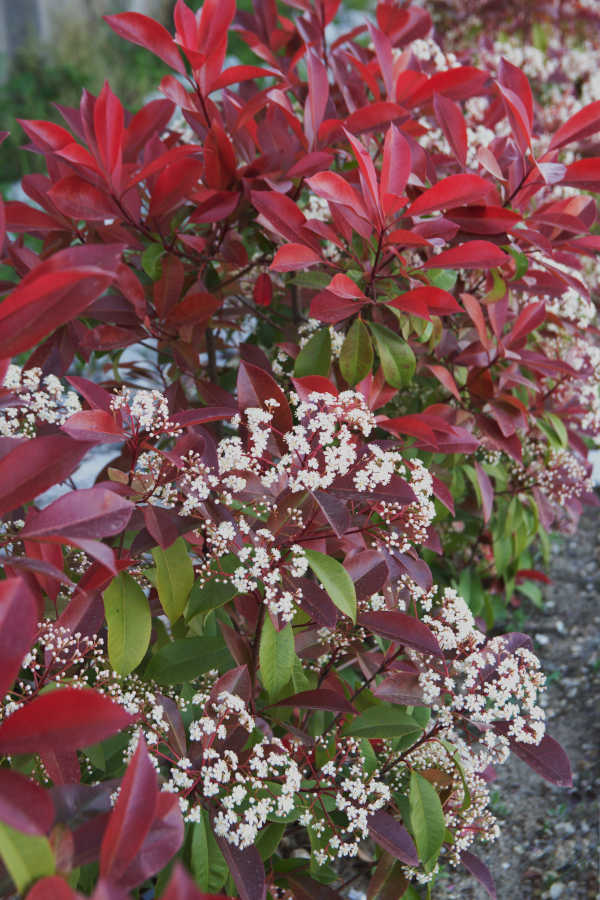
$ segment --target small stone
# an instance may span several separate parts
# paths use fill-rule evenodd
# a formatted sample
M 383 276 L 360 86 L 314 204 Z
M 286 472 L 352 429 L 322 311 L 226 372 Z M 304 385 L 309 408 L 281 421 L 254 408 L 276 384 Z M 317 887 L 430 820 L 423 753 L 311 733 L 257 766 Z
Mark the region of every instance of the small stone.
M 534 637 L 536 642 L 541 646 L 545 646 L 549 644 L 550 638 L 546 635 L 541 633 L 537 633 Z
M 555 882 L 550 888 L 548 893 L 548 897 L 552 900 L 556 900 L 562 896 L 565 889 L 565 885 L 561 882 Z

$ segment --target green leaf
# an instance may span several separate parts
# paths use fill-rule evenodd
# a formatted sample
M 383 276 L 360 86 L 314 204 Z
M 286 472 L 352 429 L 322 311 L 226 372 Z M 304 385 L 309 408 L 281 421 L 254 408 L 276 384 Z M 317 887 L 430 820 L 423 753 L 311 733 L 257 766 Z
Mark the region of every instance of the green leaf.
M 385 326 L 369 321 L 369 327 L 374 337 L 386 381 L 393 387 L 399 389 L 410 384 L 414 375 L 416 367 L 416 360 L 413 352 L 409 345 L 399 336 Z
M 263 861 L 268 860 L 275 852 L 284 833 L 286 826 L 285 822 L 279 823 L 271 823 L 260 832 L 256 840 L 255 845 Z
M 295 361 L 294 372 L 296 377 L 315 375 L 328 376 L 331 363 L 331 337 L 328 327 L 317 330 L 300 351 Z
M 276 695 L 290 681 L 293 672 L 295 659 L 294 638 L 291 623 L 287 623 L 281 631 L 276 630 L 268 613 L 264 620 L 261 634 L 259 652 L 259 660 L 262 682 L 269 695 Z
M 450 742 L 444 739 L 440 738 L 440 742 L 446 749 L 453 761 L 456 768 L 460 775 L 463 786 L 463 790 L 464 798 L 461 806 L 461 810 L 465 810 L 469 808 L 471 804 L 471 797 L 465 772 L 461 762 L 458 749 Z
M 194 583 L 194 569 L 183 538 L 179 537 L 176 541 L 165 550 L 159 547 L 153 548 L 152 553 L 156 566 L 156 584 L 160 602 L 171 623 L 175 622 L 182 614 L 185 608 L 189 595 Z
M 430 269 L 427 274 L 428 279 L 431 285 L 432 285 L 450 292 L 454 289 L 457 279 L 458 271 L 451 269 Z
M 142 252 L 141 261 L 142 267 L 144 271 L 153 282 L 159 280 L 162 274 L 162 257 L 165 251 L 162 245 L 157 243 L 152 243 Z
M 200 890 L 213 893 L 220 890 L 226 882 L 229 872 L 228 867 L 214 836 L 210 825 L 207 811 L 202 809 L 200 820 L 192 825 L 192 832 L 190 848 L 190 869 Z
M 416 719 L 397 706 L 381 704 L 368 708 L 344 727 L 343 735 L 365 738 L 402 738 L 414 735 L 415 741 L 422 734 L 423 729 Z
M 191 637 L 175 640 L 164 646 L 153 656 L 145 670 L 145 677 L 154 680 L 163 685 L 185 683 L 212 669 L 221 670 L 231 662 L 231 656 L 221 637 Z
M 123 572 L 114 578 L 103 594 L 104 606 L 108 630 L 108 656 L 113 669 L 119 674 L 126 675 L 133 671 L 143 659 L 149 645 L 151 630 L 151 617 L 148 600 L 139 584 L 130 576 Z
M 370 336 L 367 328 L 361 319 L 356 318 L 346 336 L 340 354 L 339 363 L 341 374 L 352 387 L 368 375 L 372 368 L 374 355 Z
M 324 289 L 331 283 L 331 276 L 328 272 L 313 271 L 309 271 L 296 272 L 293 278 L 289 279 L 290 283 L 309 288 L 318 289 Z
M 334 604 L 342 613 L 348 616 L 356 623 L 357 605 L 355 587 L 348 573 L 339 561 L 323 553 L 312 550 L 304 550 L 311 568 L 319 580 Z
M 516 269 L 514 276 L 509 280 L 513 281 L 520 280 L 527 272 L 529 265 L 528 257 L 523 253 L 509 246 L 504 246 L 503 249 L 512 255 L 515 261 Z
M 219 581 L 212 579 L 205 583 L 196 580 L 190 595 L 186 611 L 186 618 L 188 621 L 198 614 L 205 614 L 224 605 L 232 599 L 238 592 L 232 582 L 226 581 Z
M 46 837 L 25 834 L 0 821 L 0 856 L 18 891 L 22 894 L 31 882 L 43 877 L 52 875 L 55 870 L 55 859 L 49 842 Z
M 425 778 L 413 770 L 410 777 L 409 798 L 410 820 L 413 833 L 419 856 L 426 870 L 433 868 L 441 849 L 445 832 L 445 819 L 440 799 L 433 785 Z

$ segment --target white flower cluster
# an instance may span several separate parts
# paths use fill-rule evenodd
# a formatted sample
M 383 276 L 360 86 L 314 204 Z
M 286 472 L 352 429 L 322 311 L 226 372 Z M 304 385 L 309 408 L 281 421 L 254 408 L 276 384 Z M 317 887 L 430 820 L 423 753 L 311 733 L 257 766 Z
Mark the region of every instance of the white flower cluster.
M 152 439 L 167 435 L 176 435 L 182 433 L 182 428 L 170 420 L 167 398 L 158 390 L 138 389 L 134 390 L 125 387 L 115 392 L 110 404 L 113 411 L 120 410 L 129 421 L 124 423 L 136 432 L 146 431 Z
M 9 364 L 2 383 L 2 389 L 12 394 L 15 398 L 7 398 L 0 412 L 0 435 L 8 437 L 35 437 L 38 422 L 61 425 L 74 413 L 82 408 L 76 392 L 65 390 L 59 378 L 52 374 L 44 376 L 40 367 L 26 369 L 14 364 Z

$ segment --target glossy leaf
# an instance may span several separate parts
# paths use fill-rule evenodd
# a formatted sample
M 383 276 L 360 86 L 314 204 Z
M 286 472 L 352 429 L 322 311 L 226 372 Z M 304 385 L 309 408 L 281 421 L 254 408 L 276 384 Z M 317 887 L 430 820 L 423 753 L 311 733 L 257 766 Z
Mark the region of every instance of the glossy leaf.
M 151 629 L 151 616 L 147 598 L 138 583 L 130 576 L 122 572 L 110 584 L 103 594 L 103 599 L 108 631 L 108 654 L 112 668 L 120 675 L 127 675 L 136 668 L 144 657 L 149 645 Z
M 177 47 L 168 31 L 158 22 L 149 17 L 136 12 L 126 12 L 113 15 L 109 15 L 102 17 L 118 35 L 128 41 L 148 49 L 171 67 L 181 74 L 185 74 L 186 70 L 178 51 Z
M 373 322 L 369 322 L 369 327 L 373 335 L 383 371 L 386 381 L 393 387 L 399 389 L 411 383 L 416 367 L 416 361 L 414 353 L 408 343 L 387 327 Z
M 420 216 L 435 211 L 480 202 L 490 195 L 496 193 L 490 182 L 478 175 L 466 174 L 450 175 L 437 184 L 423 192 L 406 210 L 404 215 L 413 217 Z
M 384 810 L 380 810 L 368 817 L 368 826 L 370 835 L 376 843 L 395 858 L 410 866 L 418 865 L 418 857 L 415 845 L 408 831 L 392 816 Z
M 38 603 L 35 595 L 25 580 L 19 577 L 9 577 L 0 582 L 0 696 L 4 697 L 12 686 L 19 672 L 24 657 L 31 647 L 37 631 L 38 614 Z
M 156 567 L 156 584 L 161 604 L 170 621 L 175 622 L 183 613 L 187 603 L 189 595 L 194 583 L 194 569 L 184 539 L 180 537 L 166 549 L 159 547 L 153 548 L 152 553 Z
M 374 357 L 372 344 L 367 327 L 361 319 L 357 318 L 352 324 L 343 343 L 339 358 L 340 373 L 352 388 L 371 371 Z
M 422 652 L 429 653 L 439 657 L 444 657 L 437 640 L 429 627 L 414 617 L 396 610 L 383 610 L 379 611 L 360 613 L 358 620 L 358 624 L 370 631 L 388 639 L 413 648 Z
M 329 329 L 323 328 L 316 331 L 302 348 L 296 358 L 294 369 L 294 376 L 299 377 L 314 375 L 328 376 L 330 370 L 331 362 L 331 340 Z
M 107 696 L 91 689 L 81 689 L 70 687 L 62 687 L 48 693 L 39 695 L 11 714 L 0 725 L 0 753 L 9 755 L 38 753 L 47 750 L 59 752 L 78 749 L 92 745 L 124 729 L 134 722 L 135 718 Z
M 322 259 L 319 253 L 311 248 L 299 243 L 289 243 L 280 247 L 277 251 L 270 266 L 270 269 L 277 272 L 285 272 L 294 271 L 322 263 Z
M 34 781 L 15 771 L 0 768 L 0 822 L 28 835 L 47 835 L 54 820 L 54 807 L 50 793 L 41 787 Z
M 415 840 L 420 859 L 426 870 L 430 870 L 434 865 L 439 855 L 444 840 L 445 830 L 445 820 L 441 802 L 438 794 L 432 783 L 413 769 L 410 776 L 409 798 L 410 818 L 411 827 Z
M 145 671 L 146 677 L 164 685 L 185 683 L 212 669 L 220 669 L 231 661 L 231 657 L 221 637 L 194 637 L 180 638 L 166 644 L 154 653 Z
M 334 558 L 317 551 L 306 549 L 305 554 L 311 568 L 325 589 L 335 606 L 345 615 L 349 616 L 356 623 L 356 594 L 353 582 L 344 567 Z
M 261 679 L 269 695 L 277 695 L 281 690 L 291 679 L 295 659 L 294 638 L 291 624 L 287 623 L 279 632 L 274 626 L 269 615 L 266 615 L 264 621 L 260 639 L 259 656 Z
M 345 726 L 343 733 L 348 736 L 373 739 L 388 738 L 413 738 L 415 742 L 422 733 L 423 729 L 417 720 L 396 706 L 381 704 L 367 709 Z
M 125 529 L 133 511 L 133 504 L 112 491 L 102 487 L 94 487 L 89 489 L 82 489 L 66 494 L 29 518 L 22 534 L 27 537 L 40 539 L 55 534 L 60 534 L 75 538 L 99 539 L 117 534 Z
M 31 882 L 39 878 L 52 875 L 55 869 L 55 859 L 47 837 L 25 834 L 0 821 L 0 856 L 18 891 L 22 894 Z

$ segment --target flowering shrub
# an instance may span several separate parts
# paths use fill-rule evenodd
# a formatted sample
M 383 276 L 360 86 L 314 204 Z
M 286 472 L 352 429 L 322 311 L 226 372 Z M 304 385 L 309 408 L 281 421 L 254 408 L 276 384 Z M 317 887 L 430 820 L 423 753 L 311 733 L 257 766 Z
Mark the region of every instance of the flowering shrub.
M 495 896 L 491 875 L 473 851 L 499 834 L 488 800 L 496 767 L 513 753 L 554 784 L 570 785 L 569 761 L 544 727 L 542 672 L 527 635 L 500 631 L 508 605 L 541 598 L 535 559 L 553 530 L 571 530 L 593 495 L 587 453 L 598 436 L 600 358 L 594 301 L 600 236 L 594 232 L 600 161 L 592 142 L 600 129 L 600 100 L 573 109 L 567 118 L 548 111 L 563 95 L 531 90 L 523 61 L 482 42 L 471 61 L 434 40 L 430 15 L 423 7 L 381 2 L 372 21 L 343 34 L 333 23 L 340 3 L 294 2 L 294 20 L 266 0 L 237 15 L 232 0 L 207 0 L 197 15 L 177 0 L 174 34 L 137 12 L 105 17 L 115 32 L 152 52 L 170 67 L 156 98 L 131 115 L 106 84 L 98 98 L 84 92 L 79 109 L 60 109 L 67 127 L 34 120 L 21 123 L 49 173 L 23 178 L 26 201 L 0 205 L 1 511 L 3 580 L 0 584 L 0 878 L 4 897 L 15 888 L 30 900 L 125 897 L 134 888 L 171 900 L 238 894 L 242 899 L 337 897 L 349 871 L 370 876 L 369 897 L 429 896 L 441 865 L 464 866 Z M 237 30 L 261 64 L 225 66 L 228 30 Z

